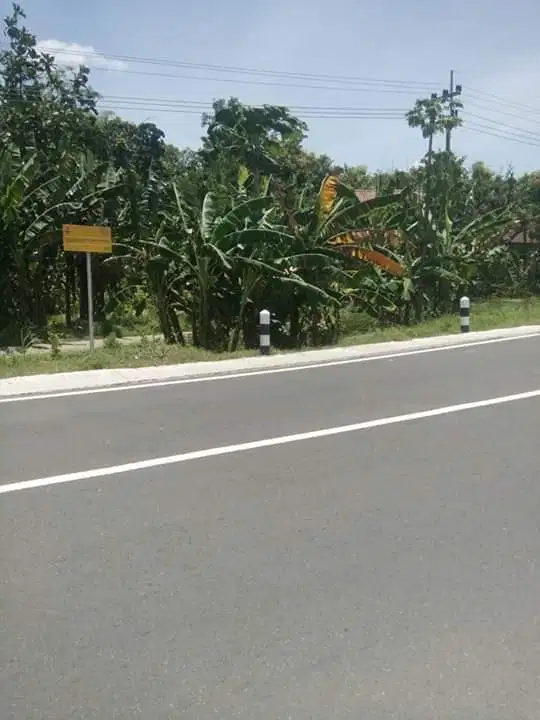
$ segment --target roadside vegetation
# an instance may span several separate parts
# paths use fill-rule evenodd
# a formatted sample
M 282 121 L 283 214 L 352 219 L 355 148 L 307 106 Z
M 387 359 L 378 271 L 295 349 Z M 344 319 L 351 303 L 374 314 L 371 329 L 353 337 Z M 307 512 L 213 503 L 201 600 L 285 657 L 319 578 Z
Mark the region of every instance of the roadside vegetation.
M 537 241 L 540 237 L 540 173 L 496 175 L 480 162 L 467 169 L 464 158 L 433 150 L 433 138 L 451 128 L 458 133 L 460 121 L 444 102 L 421 98 L 403 120 L 427 139 L 427 152 L 422 162 L 409 172 L 369 173 L 365 167 L 336 167 L 328 156 L 310 153 L 303 147 L 309 128 L 283 106 L 250 107 L 233 98 L 215 101 L 203 119 L 204 135 L 199 149 L 177 148 L 167 143 L 162 131 L 153 123 L 134 124 L 100 110 L 100 95 L 90 87 L 89 68 L 65 69 L 36 48 L 36 39 L 26 27 L 22 8 L 16 4 L 5 22 L 5 49 L 0 54 L 0 364 L 0 375 L 182 362 L 256 353 L 258 310 L 268 308 L 272 313 L 272 345 L 281 351 L 411 337 L 459 330 L 456 315 L 461 294 L 471 296 L 473 330 L 540 321 Z M 65 343 L 87 335 L 88 311 L 84 257 L 63 252 L 61 228 L 66 223 L 111 226 L 114 240 L 113 255 L 93 257 L 95 318 L 99 335 L 106 339 L 93 355 Z
M 166 343 L 158 336 L 127 337 L 120 339 L 111 334 L 103 340 L 92 354 L 87 351 L 87 343 L 76 342 L 62 346 L 38 346 L 28 347 L 5 353 L 0 358 L 0 378 L 45 373 L 52 373 L 127 367 L 132 368 L 209 361 L 258 355 L 257 350 L 242 348 L 234 352 L 216 352 L 194 347 L 190 342 L 183 345 Z M 439 316 L 418 324 L 379 327 L 370 316 L 353 313 L 345 316 L 340 344 L 346 346 L 404 340 L 459 332 L 459 321 L 455 314 Z M 520 300 L 491 300 L 475 306 L 473 310 L 474 330 L 485 330 L 540 323 L 540 302 L 535 298 L 527 298 Z

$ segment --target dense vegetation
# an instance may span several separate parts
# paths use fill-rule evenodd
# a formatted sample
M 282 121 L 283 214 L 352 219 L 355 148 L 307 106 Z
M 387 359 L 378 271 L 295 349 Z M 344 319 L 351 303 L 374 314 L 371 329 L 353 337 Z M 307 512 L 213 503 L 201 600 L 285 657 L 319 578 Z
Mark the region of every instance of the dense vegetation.
M 199 150 L 179 149 L 166 143 L 163 132 L 152 123 L 134 124 L 98 111 L 99 97 L 89 85 L 89 68 L 70 71 L 57 66 L 53 58 L 37 51 L 35 38 L 24 26 L 24 11 L 17 4 L 5 22 L 6 48 L 0 55 L 0 345 L 17 344 L 29 333 L 46 337 L 51 331 L 51 318 L 64 317 L 67 328 L 84 328 L 88 316 L 84 258 L 63 253 L 61 238 L 62 223 L 111 225 L 116 246 L 112 257 L 94 256 L 95 316 L 108 330 L 154 316 L 168 342 L 184 343 L 187 330 L 195 346 L 223 351 L 256 344 L 258 309 L 271 308 L 274 321 L 273 342 L 285 348 L 336 341 L 345 311 L 382 324 L 409 324 L 453 310 L 462 292 L 481 298 L 496 295 L 516 296 L 537 293 L 536 253 L 506 240 L 525 230 L 530 238 L 539 237 L 540 174 L 497 176 L 480 162 L 468 170 L 463 159 L 447 152 L 433 152 L 433 136 L 460 124 L 442 102 L 421 99 L 403 121 L 422 132 L 429 146 L 422 164 L 408 172 L 370 174 L 362 167 L 335 168 L 330 158 L 305 151 L 306 125 L 281 106 L 248 107 L 234 98 L 213 103 L 213 112 L 203 118 L 204 136 Z M 378 197 L 362 201 L 356 191 L 376 188 Z

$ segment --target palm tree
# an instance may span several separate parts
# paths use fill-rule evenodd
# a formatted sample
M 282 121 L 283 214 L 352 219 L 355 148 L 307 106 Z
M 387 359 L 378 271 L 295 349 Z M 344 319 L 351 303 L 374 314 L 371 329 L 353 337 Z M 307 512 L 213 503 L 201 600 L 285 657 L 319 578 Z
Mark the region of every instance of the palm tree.
M 433 152 L 433 143 L 435 135 L 442 133 L 447 129 L 447 119 L 444 113 L 443 103 L 436 95 L 432 95 L 430 98 L 418 99 L 413 108 L 405 115 L 410 128 L 420 128 L 422 133 L 422 137 L 428 140 L 426 178 L 426 199 L 428 203 L 431 195 L 431 184 Z
M 433 140 L 435 135 L 443 132 L 446 128 L 445 118 L 442 101 L 435 94 L 429 98 L 418 99 L 413 108 L 405 115 L 410 128 L 420 128 L 422 133 L 423 138 L 428 140 L 428 146 L 427 155 L 431 156 L 433 149 Z

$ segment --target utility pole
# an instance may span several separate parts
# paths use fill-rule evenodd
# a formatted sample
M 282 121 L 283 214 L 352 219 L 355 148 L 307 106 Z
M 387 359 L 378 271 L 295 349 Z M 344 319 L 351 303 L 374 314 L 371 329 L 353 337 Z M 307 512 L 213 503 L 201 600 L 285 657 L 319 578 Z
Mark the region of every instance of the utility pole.
M 458 84 L 459 85 L 454 86 L 454 70 L 450 70 L 450 84 L 449 89 L 444 89 L 442 92 L 441 101 L 449 103 L 449 117 L 452 118 L 457 117 L 458 112 L 455 101 L 455 98 L 461 95 L 462 91 L 462 86 Z M 452 128 L 450 124 L 449 124 L 446 130 L 446 153 L 451 153 L 451 138 Z

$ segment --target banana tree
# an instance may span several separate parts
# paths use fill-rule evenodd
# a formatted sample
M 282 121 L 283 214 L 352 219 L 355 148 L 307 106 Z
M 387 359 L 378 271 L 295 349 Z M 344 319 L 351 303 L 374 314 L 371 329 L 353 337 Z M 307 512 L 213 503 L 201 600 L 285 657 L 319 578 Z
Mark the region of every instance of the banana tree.
M 0 330 L 11 324 L 43 327 L 46 313 L 52 303 L 52 293 L 55 283 L 54 271 L 58 264 L 61 224 L 67 222 L 78 222 L 98 211 L 115 179 L 104 177 L 105 165 L 87 166 L 78 157 L 65 153 L 58 168 L 44 167 L 37 152 L 23 159 L 18 149 L 6 141 L 0 153 L 0 232 L 3 239 L 0 253 L 0 294 L 3 299 Z
M 161 275 L 161 293 L 165 292 L 174 306 L 190 318 L 194 345 L 210 349 L 222 349 L 227 345 L 231 326 L 236 324 L 235 344 L 250 293 L 259 280 L 259 274 L 265 269 L 270 272 L 260 261 L 257 265 L 255 248 L 281 241 L 281 233 L 268 227 L 267 212 L 272 202 L 270 197 L 255 198 L 241 202 L 220 215 L 215 195 L 211 192 L 205 195 L 200 212 L 196 215 L 193 208 L 185 208 L 177 188 L 173 185 L 174 205 L 165 215 L 160 239 L 142 241 L 141 246 L 145 251 L 147 264 Z
M 443 226 L 437 224 L 429 214 L 420 209 L 415 221 L 402 230 L 403 243 L 394 251 L 387 251 L 401 266 L 403 271 L 394 286 L 404 313 L 403 317 L 404 323 L 409 323 L 414 312 L 415 322 L 420 322 L 426 309 L 436 315 L 453 310 L 461 293 L 471 290 L 481 260 L 492 245 L 493 239 L 499 237 L 512 221 L 508 212 L 504 209 L 496 213 L 488 213 L 477 217 L 462 227 L 456 224 L 446 211 Z
M 402 270 L 397 262 L 385 254 L 384 250 L 375 251 L 372 246 L 375 238 L 390 231 L 390 227 L 377 227 L 373 222 L 373 216 L 386 209 L 394 207 L 401 202 L 402 192 L 363 201 L 359 200 L 354 191 L 339 182 L 336 176 L 328 176 L 322 183 L 317 203 L 315 223 L 315 231 L 324 236 L 323 242 L 328 246 L 341 249 L 348 257 L 377 266 L 393 275 L 400 275 Z M 394 218 L 392 225 L 397 224 Z
M 371 233 L 377 226 L 373 219 L 386 209 L 400 205 L 400 195 L 394 195 L 361 202 L 353 190 L 341 183 L 336 175 L 328 174 L 322 182 L 316 200 L 304 207 L 302 197 L 300 209 L 286 218 L 289 228 L 295 239 L 293 258 L 302 258 L 301 275 L 309 286 L 317 286 L 324 289 L 331 302 L 321 302 L 321 298 L 312 297 L 311 301 L 297 288 L 290 300 L 291 326 L 303 334 L 302 322 L 310 324 L 313 335 L 324 316 L 332 328 L 339 320 L 339 307 L 350 298 L 346 290 L 350 285 L 350 275 L 358 269 L 360 262 L 383 266 L 387 272 L 399 272 L 399 268 L 385 256 L 384 251 L 374 252 L 370 245 Z M 300 318 L 300 309 L 311 304 L 309 317 Z M 365 242 L 359 243 L 361 235 Z

